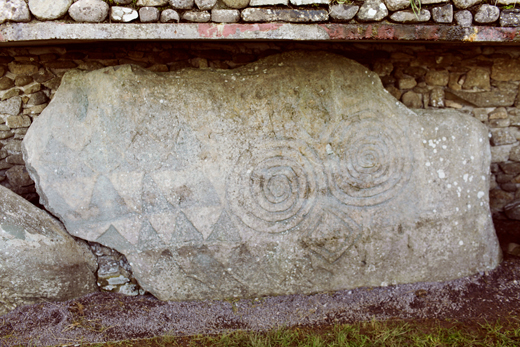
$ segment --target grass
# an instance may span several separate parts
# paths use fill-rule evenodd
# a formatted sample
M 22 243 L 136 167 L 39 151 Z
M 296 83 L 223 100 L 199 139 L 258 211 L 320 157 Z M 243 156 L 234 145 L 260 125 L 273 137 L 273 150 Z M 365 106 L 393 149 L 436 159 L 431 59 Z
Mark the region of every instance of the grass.
M 401 346 L 434 346 L 438 347 L 465 346 L 502 346 L 506 347 L 520 346 L 520 317 L 511 317 L 493 322 L 462 322 L 447 320 L 403 321 L 367 322 L 345 325 L 339 325 L 309 328 L 295 328 L 274 330 L 266 333 L 260 333 L 239 331 L 221 335 L 207 336 L 174 337 L 170 336 L 158 337 L 151 339 L 89 345 L 96 347 L 172 347 L 205 346 L 228 347 L 288 347 L 297 346 L 320 347 L 343 347 L 382 346 L 386 347 Z

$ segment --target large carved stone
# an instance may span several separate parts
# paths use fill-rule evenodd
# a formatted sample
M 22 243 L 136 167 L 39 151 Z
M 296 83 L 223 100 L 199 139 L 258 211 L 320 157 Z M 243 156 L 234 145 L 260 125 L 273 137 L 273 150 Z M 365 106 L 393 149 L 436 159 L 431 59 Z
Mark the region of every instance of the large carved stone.
M 489 214 L 488 193 L 489 148 L 486 128 L 474 119 L 452 111 L 425 112 L 419 117 L 387 93 L 376 75 L 353 61 L 331 54 L 305 52 L 273 56 L 234 70 L 208 70 L 188 69 L 159 75 L 133 66 L 112 67 L 88 73 L 76 71 L 66 74 L 53 100 L 28 131 L 23 144 L 28 169 L 36 183 L 43 203 L 63 221 L 71 234 L 112 247 L 126 255 L 141 286 L 159 298 L 181 300 L 303 293 L 419 281 L 443 281 L 494 268 L 500 260 L 499 248 Z
M 39 302 L 68 300 L 97 291 L 96 279 L 94 274 L 97 268 L 96 259 L 85 242 L 77 242 L 66 232 L 61 224 L 47 213 L 37 208 L 8 189 L 0 185 L 0 315 L 7 313 L 17 307 Z

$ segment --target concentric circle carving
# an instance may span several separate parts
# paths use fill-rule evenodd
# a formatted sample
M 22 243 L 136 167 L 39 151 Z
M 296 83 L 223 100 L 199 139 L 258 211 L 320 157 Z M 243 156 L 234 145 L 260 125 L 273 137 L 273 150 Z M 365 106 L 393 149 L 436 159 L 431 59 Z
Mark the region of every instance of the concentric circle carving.
M 245 151 L 241 155 L 228 179 L 227 190 L 228 202 L 232 212 L 245 224 L 255 230 L 268 233 L 281 233 L 298 227 L 304 228 L 315 221 L 312 215 L 319 191 L 325 189 L 326 181 L 320 161 L 313 151 L 303 142 L 288 140 L 270 141 L 256 145 Z
M 363 112 L 352 117 L 341 125 L 333 135 L 331 145 L 335 154 L 330 157 L 328 174 L 332 194 L 340 201 L 347 205 L 364 206 L 375 205 L 386 201 L 398 194 L 403 185 L 408 182 L 412 167 L 412 155 L 406 132 L 401 128 L 389 117 L 371 112 Z

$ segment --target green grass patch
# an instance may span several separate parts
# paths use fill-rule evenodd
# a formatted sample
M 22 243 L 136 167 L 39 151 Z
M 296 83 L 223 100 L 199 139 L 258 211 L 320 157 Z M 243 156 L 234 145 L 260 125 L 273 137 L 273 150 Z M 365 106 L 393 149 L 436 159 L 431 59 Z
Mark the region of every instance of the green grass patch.
M 517 316 L 492 322 L 478 321 L 470 321 L 462 322 L 446 320 L 363 322 L 354 324 L 315 327 L 293 328 L 285 328 L 262 333 L 239 331 L 220 335 L 180 337 L 164 336 L 146 340 L 124 341 L 115 343 L 95 344 L 89 345 L 97 347 L 171 347 L 205 346 L 226 347 L 288 347 L 297 346 L 320 347 L 347 347 L 382 346 L 386 347 L 417 346 L 436 346 L 440 347 L 463 346 L 520 346 L 520 320 Z

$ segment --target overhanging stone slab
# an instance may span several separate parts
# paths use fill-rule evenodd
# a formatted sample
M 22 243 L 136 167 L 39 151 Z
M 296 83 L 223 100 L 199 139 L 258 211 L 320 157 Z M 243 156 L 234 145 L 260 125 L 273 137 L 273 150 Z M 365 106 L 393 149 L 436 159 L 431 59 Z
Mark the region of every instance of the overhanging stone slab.
M 9 23 L 0 25 L 0 45 L 59 43 L 113 40 L 238 40 L 287 40 L 310 41 L 365 41 L 444 42 L 515 43 L 520 41 L 520 28 L 487 27 L 483 26 L 465 28 L 451 25 L 408 25 L 383 23 L 363 24 L 341 24 L 337 23 L 313 24 L 272 23 L 238 24 L 184 23 L 108 24 L 102 23 L 74 24 L 54 22 L 42 23 Z
M 375 73 L 346 58 L 322 52 L 295 52 L 267 58 L 234 70 L 186 69 L 161 75 L 133 66 L 110 67 L 92 72 L 68 72 L 50 104 L 34 122 L 23 141 L 24 157 L 45 206 L 62 220 L 71 234 L 109 246 L 126 255 L 141 286 L 161 299 L 203 299 L 301 293 L 420 281 L 441 281 L 492 269 L 501 258 L 490 215 L 488 199 L 490 154 L 486 128 L 476 119 L 451 111 L 424 111 L 417 115 L 388 94 Z

